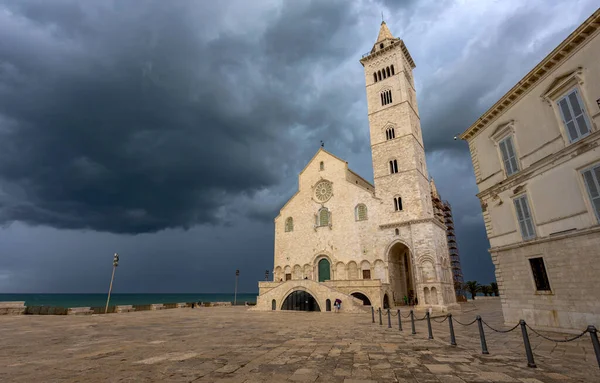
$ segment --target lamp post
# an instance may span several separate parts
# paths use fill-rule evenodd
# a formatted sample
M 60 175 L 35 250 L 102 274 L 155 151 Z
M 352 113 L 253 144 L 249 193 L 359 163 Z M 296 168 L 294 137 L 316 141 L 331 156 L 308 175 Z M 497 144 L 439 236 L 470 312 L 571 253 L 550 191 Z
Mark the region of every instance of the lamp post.
M 269 279 L 269 270 L 265 270 L 265 281 L 268 281 Z
M 107 313 L 110 299 L 110 294 L 111 294 L 114 277 L 116 268 L 118 265 L 119 259 L 119 255 L 115 252 L 113 259 L 113 267 L 111 279 L 109 289 L 107 301 L 105 310 L 105 314 Z
M 237 287 L 238 283 L 239 271 L 237 268 L 236 270 L 235 277 L 236 275 L 235 282 L 234 300 L 234 306 L 236 305 L 237 299 Z

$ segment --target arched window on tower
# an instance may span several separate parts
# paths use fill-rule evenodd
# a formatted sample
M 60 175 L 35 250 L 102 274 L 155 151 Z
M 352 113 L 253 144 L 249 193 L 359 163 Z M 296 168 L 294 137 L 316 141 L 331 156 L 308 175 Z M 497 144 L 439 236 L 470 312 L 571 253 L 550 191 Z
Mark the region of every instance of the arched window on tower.
M 382 43 L 380 43 L 380 49 L 383 49 L 384 48 L 384 44 Z
M 386 139 L 389 140 L 394 139 L 395 137 L 395 132 L 393 127 L 390 127 L 386 129 Z
M 381 71 L 379 71 L 377 72 L 378 76 L 378 80 L 381 81 L 382 79 Z
M 385 105 L 384 94 L 385 93 L 382 93 L 380 94 L 382 105 Z
M 374 82 L 375 82 L 379 81 L 377 79 L 377 73 L 374 73 Z
M 330 220 L 331 216 L 330 213 L 327 208 L 323 207 L 323 208 L 319 209 L 318 213 L 316 217 L 316 226 L 327 226 L 330 224 Z
M 388 93 L 389 103 L 392 103 L 392 95 L 391 90 L 388 90 L 387 93 Z
M 367 220 L 367 209 L 366 205 L 362 204 L 358 204 L 355 208 L 355 220 L 359 221 L 366 220 Z
M 394 205 L 395 211 L 402 211 L 402 201 L 401 197 L 395 197 L 394 200 Z
M 394 69 L 393 63 L 390 67 L 391 69 L 391 74 L 394 75 L 395 74 Z
M 390 77 L 390 69 L 388 66 L 386 69 L 387 77 Z
M 285 225 L 285 232 L 289 232 L 293 231 L 293 219 L 292 217 L 288 217 L 286 220 Z
M 390 174 L 393 174 L 398 173 L 398 169 L 397 160 L 395 159 L 390 161 L 389 160 L 390 170 Z

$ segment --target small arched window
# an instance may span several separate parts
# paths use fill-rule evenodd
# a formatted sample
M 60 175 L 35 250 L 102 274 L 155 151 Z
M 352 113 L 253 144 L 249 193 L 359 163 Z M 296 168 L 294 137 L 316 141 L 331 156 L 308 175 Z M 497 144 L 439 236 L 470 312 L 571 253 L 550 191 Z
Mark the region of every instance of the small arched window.
M 293 231 L 293 219 L 292 217 L 288 217 L 286 220 L 285 225 L 285 232 L 289 232 Z
M 393 174 L 398 173 L 398 169 L 397 160 L 395 159 L 390 161 L 389 160 L 390 170 L 390 174 Z
M 395 235 L 399 235 L 399 230 L 397 227 L 395 230 Z
M 381 71 L 378 71 L 377 75 L 378 73 L 378 80 L 381 81 L 382 79 Z
M 394 205 L 395 211 L 402 211 L 402 201 L 401 197 L 395 197 L 394 200 Z
M 382 43 L 380 43 L 380 49 L 383 49 L 384 48 L 384 44 Z
M 320 208 L 316 217 L 316 225 L 319 226 L 328 226 L 330 222 L 330 213 L 327 208 Z
M 323 171 L 324 169 L 324 163 L 322 160 L 320 163 L 320 171 Z
M 362 204 L 358 204 L 355 208 L 355 220 L 360 221 L 369 219 L 368 218 L 367 213 L 367 209 L 366 205 Z
M 377 73 L 374 73 L 374 82 L 375 82 L 379 81 L 377 79 Z
M 391 74 L 394 75 L 395 74 L 394 69 L 393 63 L 390 67 L 391 69 Z
M 388 66 L 386 69 L 387 77 L 390 77 L 390 69 Z
M 386 129 L 386 139 L 389 140 L 394 139 L 395 137 L 395 132 L 393 127 L 391 127 Z
M 386 77 L 386 72 L 384 68 L 382 71 L 382 76 L 384 80 L 387 76 Z

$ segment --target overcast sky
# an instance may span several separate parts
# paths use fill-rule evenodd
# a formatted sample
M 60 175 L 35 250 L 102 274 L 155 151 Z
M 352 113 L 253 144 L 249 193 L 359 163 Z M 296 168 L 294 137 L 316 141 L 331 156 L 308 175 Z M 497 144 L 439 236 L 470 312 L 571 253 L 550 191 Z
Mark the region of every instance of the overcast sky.
M 273 267 L 273 218 L 297 188 L 297 175 L 325 140 L 326 149 L 349 162 L 349 167 L 373 181 L 363 69 L 358 59 L 373 46 L 383 14 L 392 34 L 403 39 L 417 66 L 414 73 L 429 170 L 443 198 L 453 205 L 464 279 L 488 283 L 495 280 L 466 142 L 453 140 L 596 9 L 597 0 L 444 0 L 372 1 L 236 0 L 218 1 L 0 0 L 0 224 L 0 292 L 106 292 L 114 251 L 121 253 L 114 292 L 232 292 L 235 268 L 241 270 L 239 291 L 255 292 L 265 270 Z

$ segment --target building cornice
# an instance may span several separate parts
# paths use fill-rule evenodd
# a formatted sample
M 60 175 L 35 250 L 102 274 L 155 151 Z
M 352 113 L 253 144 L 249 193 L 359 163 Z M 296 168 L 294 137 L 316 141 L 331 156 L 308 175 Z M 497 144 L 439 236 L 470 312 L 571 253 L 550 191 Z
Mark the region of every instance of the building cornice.
M 416 65 L 402 39 L 397 38 L 395 43 L 374 52 L 370 52 L 364 55 L 359 61 L 364 67 L 367 62 L 372 60 L 373 58 L 378 57 L 387 52 L 397 47 L 398 43 L 400 44 L 400 47 L 405 57 L 413 69 L 417 66 Z
M 559 240 L 571 237 L 575 237 L 590 234 L 596 233 L 600 232 L 600 225 L 596 225 L 590 228 L 589 228 L 565 232 L 564 234 L 549 236 L 532 240 L 517 243 L 513 244 L 495 247 L 488 249 L 489 252 L 493 254 L 518 248 L 553 241 Z
M 538 83 L 552 73 L 552 69 L 558 66 L 592 39 L 598 33 L 600 26 L 600 9 L 598 9 L 537 65 L 528 73 L 521 80 L 464 132 L 458 136 L 463 140 L 471 140 L 477 133 L 485 128 L 525 95 Z
M 600 131 L 595 131 L 583 139 L 573 144 L 569 145 L 557 152 L 544 157 L 523 170 L 518 172 L 507 178 L 478 193 L 476 196 L 481 199 L 493 194 L 498 194 L 503 191 L 516 186 L 531 178 L 538 171 L 543 168 L 553 168 L 570 159 L 573 154 L 581 154 L 598 146 L 596 141 L 600 139 Z
M 432 222 L 444 230 L 446 230 L 446 226 L 434 218 L 425 218 L 423 219 L 418 219 L 406 221 L 389 223 L 380 225 L 379 226 L 380 229 L 385 229 L 406 226 L 410 226 L 410 225 L 423 223 Z

